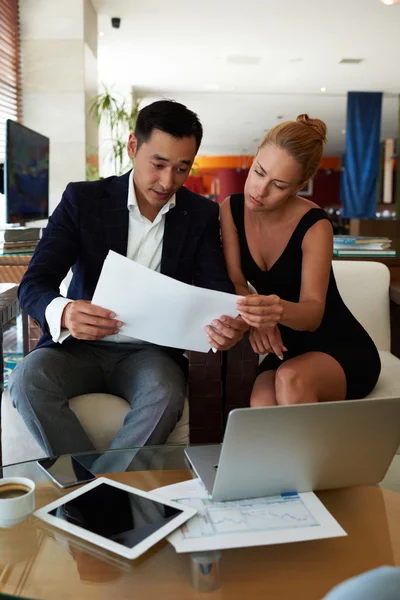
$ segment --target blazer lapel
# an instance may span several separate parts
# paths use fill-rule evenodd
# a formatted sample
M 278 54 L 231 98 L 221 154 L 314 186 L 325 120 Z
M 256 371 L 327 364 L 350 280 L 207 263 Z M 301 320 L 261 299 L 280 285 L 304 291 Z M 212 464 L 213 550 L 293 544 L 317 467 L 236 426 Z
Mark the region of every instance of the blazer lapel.
M 166 216 L 163 243 L 161 266 L 162 273 L 171 277 L 175 276 L 179 260 L 190 226 L 191 216 L 190 211 L 186 210 L 186 205 L 183 194 L 184 190 L 178 190 L 176 197 L 176 203 L 175 207 L 169 210 Z
M 126 257 L 127 252 L 129 219 L 129 212 L 127 206 L 128 198 L 129 178 L 131 175 L 132 171 L 129 172 L 120 177 L 115 177 L 109 184 L 104 201 L 103 206 L 106 240 L 109 249 L 114 251 Z

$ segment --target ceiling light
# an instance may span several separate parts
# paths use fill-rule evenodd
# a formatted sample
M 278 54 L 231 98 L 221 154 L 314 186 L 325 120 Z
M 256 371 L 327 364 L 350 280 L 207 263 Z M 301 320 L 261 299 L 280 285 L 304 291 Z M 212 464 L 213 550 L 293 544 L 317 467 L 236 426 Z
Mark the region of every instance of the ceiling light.
M 104 36 L 104 32 L 100 31 L 98 35 L 100 36 L 98 37 L 103 37 Z
M 321 87 L 320 90 L 321 92 L 325 92 L 326 91 L 326 87 Z
M 381 0 L 382 3 L 386 5 L 391 5 L 400 3 L 400 0 Z

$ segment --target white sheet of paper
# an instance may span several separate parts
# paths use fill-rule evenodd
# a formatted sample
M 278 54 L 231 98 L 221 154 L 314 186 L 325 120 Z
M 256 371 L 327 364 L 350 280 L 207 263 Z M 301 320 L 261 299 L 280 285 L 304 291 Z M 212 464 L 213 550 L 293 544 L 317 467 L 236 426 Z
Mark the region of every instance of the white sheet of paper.
M 178 553 L 217 550 L 233 548 L 268 545 L 346 536 L 345 532 L 320 501 L 313 492 L 275 496 L 245 500 L 225 502 L 213 502 L 202 493 L 197 498 L 192 495 L 197 490 L 202 492 L 203 487 L 199 480 L 191 480 L 154 490 L 170 499 L 174 499 L 197 509 L 198 513 L 183 526 L 168 537 L 168 541 L 172 544 Z
M 156 490 L 161 495 L 162 495 L 169 499 L 183 498 L 208 498 L 209 495 L 201 480 L 199 478 L 195 478 L 186 481 L 161 487 Z
M 95 304 L 113 311 L 124 324 L 121 330 L 121 334 L 159 345 L 202 352 L 208 352 L 210 348 L 204 329 L 212 320 L 224 315 L 237 317 L 236 303 L 239 297 L 235 295 L 197 287 L 183 283 L 147 268 L 117 253 L 110 251 L 105 261 L 92 301 Z

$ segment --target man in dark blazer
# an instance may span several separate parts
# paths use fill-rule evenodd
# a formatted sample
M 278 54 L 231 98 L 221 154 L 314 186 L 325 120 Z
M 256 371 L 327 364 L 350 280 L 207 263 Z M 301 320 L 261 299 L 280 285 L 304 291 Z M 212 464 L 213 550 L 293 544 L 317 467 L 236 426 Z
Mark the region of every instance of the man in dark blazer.
M 106 255 L 112 250 L 155 270 L 186 283 L 234 294 L 234 288 L 227 274 L 221 249 L 218 205 L 184 188 L 202 138 L 202 126 L 195 114 L 179 103 L 165 100 L 153 103 L 140 111 L 134 133 L 128 137 L 128 155 L 134 162 L 134 170 L 120 177 L 113 177 L 93 182 L 70 183 L 49 221 L 19 288 L 20 306 L 39 323 L 43 333 L 35 350 L 25 358 L 9 380 L 11 398 L 34 437 L 48 454 L 55 455 L 93 450 L 93 446 L 68 403 L 69 398 L 90 392 L 106 392 L 123 397 L 130 403 L 131 409 L 110 447 L 119 448 L 164 443 L 182 414 L 186 389 L 186 361 L 182 351 L 165 348 L 121 335 L 119 317 L 105 308 L 93 305 L 91 301 Z M 222 350 L 229 349 L 240 339 L 247 327 L 242 318 L 223 317 L 207 327 L 205 332 L 212 346 Z M 66 298 L 60 295 L 59 287 L 72 266 L 73 275 Z

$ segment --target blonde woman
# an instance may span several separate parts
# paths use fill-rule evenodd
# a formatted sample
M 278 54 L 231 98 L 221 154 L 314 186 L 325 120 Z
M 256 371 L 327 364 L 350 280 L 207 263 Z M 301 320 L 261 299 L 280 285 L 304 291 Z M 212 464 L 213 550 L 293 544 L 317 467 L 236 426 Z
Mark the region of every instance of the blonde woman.
M 221 205 L 221 223 L 224 252 L 229 274 L 237 293 L 246 297 L 238 301 L 238 308 L 244 320 L 251 326 L 250 341 L 255 352 L 268 355 L 263 359 L 251 396 L 251 406 L 283 405 L 364 397 L 375 387 L 380 371 L 380 361 L 377 349 L 367 333 L 345 305 L 337 288 L 331 264 L 333 244 L 333 230 L 327 214 L 314 203 L 297 195 L 318 169 L 326 140 L 326 124 L 303 114 L 294 121 L 283 122 L 269 131 L 262 142 L 248 174 L 243 194 L 232 195 Z M 250 293 L 248 282 L 257 290 L 256 294 Z

